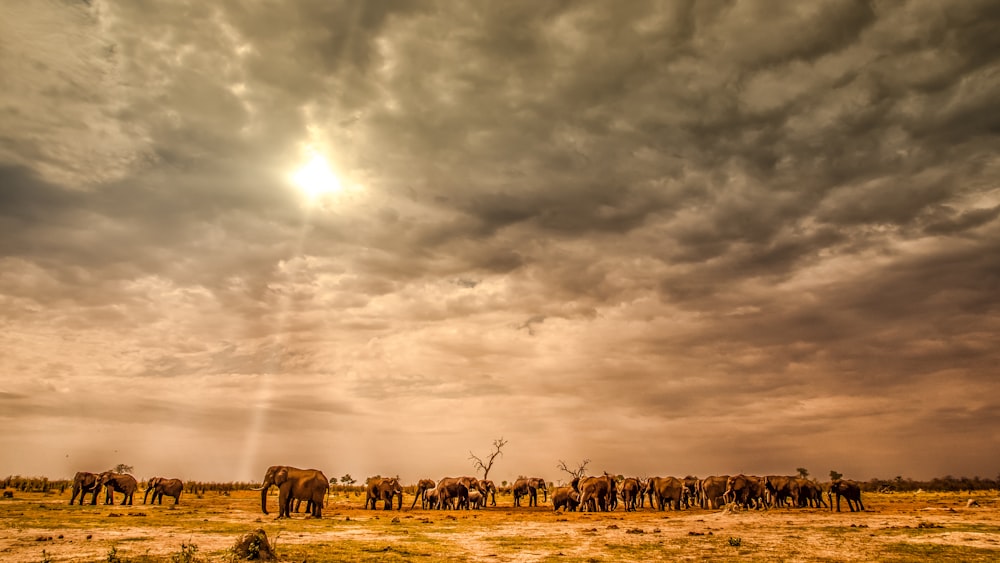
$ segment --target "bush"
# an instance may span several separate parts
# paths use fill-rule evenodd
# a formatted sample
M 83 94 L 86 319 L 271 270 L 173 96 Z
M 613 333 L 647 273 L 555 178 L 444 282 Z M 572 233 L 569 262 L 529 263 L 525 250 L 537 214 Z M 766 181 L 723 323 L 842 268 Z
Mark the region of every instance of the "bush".
M 181 546 L 180 552 L 171 556 L 171 563 L 193 563 L 197 560 L 195 555 L 199 548 L 194 544 L 190 544 L 182 543 Z

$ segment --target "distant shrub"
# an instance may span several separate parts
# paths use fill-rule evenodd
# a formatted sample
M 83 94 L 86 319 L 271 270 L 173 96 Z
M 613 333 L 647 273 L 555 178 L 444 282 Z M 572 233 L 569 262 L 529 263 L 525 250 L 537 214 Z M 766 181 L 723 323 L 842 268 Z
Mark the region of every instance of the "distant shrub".
M 171 563 L 193 563 L 197 561 L 196 552 L 197 554 L 198 549 L 197 545 L 182 543 L 180 550 L 178 553 L 171 555 Z
M 116 546 L 111 546 L 107 554 L 107 563 L 127 563 L 127 560 L 118 555 L 118 551 Z

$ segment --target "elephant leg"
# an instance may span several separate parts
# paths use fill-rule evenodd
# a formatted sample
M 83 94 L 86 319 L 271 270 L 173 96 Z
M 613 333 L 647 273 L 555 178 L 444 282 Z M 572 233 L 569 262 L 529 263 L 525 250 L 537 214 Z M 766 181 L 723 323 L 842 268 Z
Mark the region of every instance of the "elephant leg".
M 287 513 L 288 491 L 283 487 L 279 487 L 279 498 L 278 500 L 279 514 L 277 518 L 280 519 L 288 516 Z

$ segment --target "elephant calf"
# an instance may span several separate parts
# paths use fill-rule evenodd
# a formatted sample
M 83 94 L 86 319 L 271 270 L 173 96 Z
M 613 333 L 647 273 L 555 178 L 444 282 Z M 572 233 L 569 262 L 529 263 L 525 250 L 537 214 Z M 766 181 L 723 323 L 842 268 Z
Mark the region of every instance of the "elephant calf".
M 576 511 L 579 501 L 579 494 L 570 487 L 558 487 L 553 492 L 553 506 L 556 511 L 562 509 L 566 511 Z

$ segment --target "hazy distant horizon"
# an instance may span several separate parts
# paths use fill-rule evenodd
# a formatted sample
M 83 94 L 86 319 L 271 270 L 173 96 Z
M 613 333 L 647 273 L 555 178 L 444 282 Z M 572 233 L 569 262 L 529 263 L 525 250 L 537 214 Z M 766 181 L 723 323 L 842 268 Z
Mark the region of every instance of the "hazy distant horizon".
M 558 460 L 627 475 L 792 474 L 801 466 L 821 480 L 833 469 L 853 479 L 997 475 L 1000 426 L 1000 7 L 996 2 L 612 3 L 302 2 L 256 4 L 179 2 L 156 6 L 96 1 L 12 3 L 0 7 L 0 224 L 0 473 L 60 477 L 129 463 L 139 473 L 211 481 L 254 481 L 274 463 L 321 468 L 331 477 L 399 474 L 405 481 L 475 473 L 468 452 L 485 455 L 496 437 L 511 442 L 493 470 L 496 482 L 523 474 L 559 480 Z

